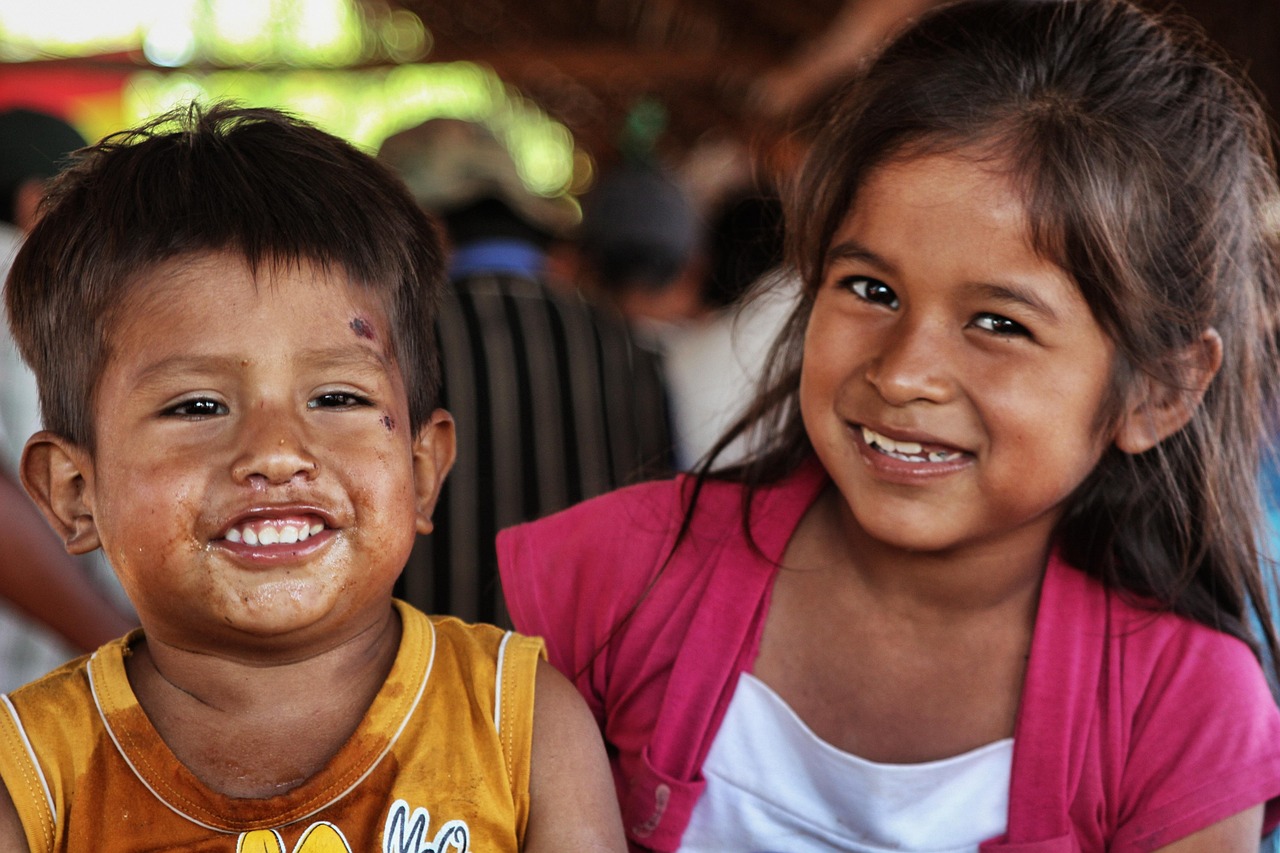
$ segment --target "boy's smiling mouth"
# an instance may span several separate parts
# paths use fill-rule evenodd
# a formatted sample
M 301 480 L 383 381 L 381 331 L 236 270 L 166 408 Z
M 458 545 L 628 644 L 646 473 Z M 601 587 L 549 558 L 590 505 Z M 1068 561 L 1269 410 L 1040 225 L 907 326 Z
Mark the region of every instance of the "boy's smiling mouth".
M 229 527 L 224 535 L 226 541 L 234 543 L 242 543 L 250 546 L 284 544 L 294 544 L 302 542 L 323 531 L 326 526 L 323 520 L 318 516 L 306 514 L 286 517 L 269 518 L 260 516 L 248 518 Z
M 909 441 L 898 441 L 876 432 L 868 427 L 862 425 L 860 429 L 863 440 L 869 448 L 879 453 L 900 461 L 921 464 L 954 462 L 966 455 L 962 451 L 944 449 L 939 447 L 929 448 L 917 442 Z

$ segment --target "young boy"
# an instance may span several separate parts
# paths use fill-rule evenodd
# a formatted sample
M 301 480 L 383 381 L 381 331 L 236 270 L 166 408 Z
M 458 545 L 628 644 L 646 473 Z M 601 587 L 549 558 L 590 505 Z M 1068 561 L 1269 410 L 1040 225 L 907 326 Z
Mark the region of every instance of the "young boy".
M 17 259 L 5 293 L 15 337 L 38 378 L 45 426 L 27 443 L 22 480 L 72 553 L 102 547 L 137 609 L 142 629 L 11 694 L 0 710 L 0 850 L 169 850 L 273 853 L 622 850 L 622 833 L 599 734 L 576 691 L 541 660 L 541 641 L 424 615 L 392 599 L 391 589 L 418 532 L 430 531 L 432 508 L 454 456 L 453 423 L 434 403 L 439 374 L 431 323 L 445 264 L 437 233 L 401 185 L 376 161 L 335 138 L 274 111 L 217 107 L 174 115 L 89 150 L 53 187 L 47 211 Z

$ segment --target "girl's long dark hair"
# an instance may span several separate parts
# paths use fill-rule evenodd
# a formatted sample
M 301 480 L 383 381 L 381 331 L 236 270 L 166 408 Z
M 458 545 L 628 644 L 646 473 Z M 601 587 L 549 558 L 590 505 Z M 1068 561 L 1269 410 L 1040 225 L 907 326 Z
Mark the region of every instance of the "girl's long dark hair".
M 1179 356 L 1209 328 L 1219 332 L 1224 362 L 1186 428 L 1138 456 L 1111 449 L 1072 497 L 1055 537 L 1067 559 L 1115 589 L 1254 643 L 1246 614 L 1251 601 L 1274 659 L 1276 648 L 1260 561 L 1259 471 L 1277 411 L 1277 184 L 1270 131 L 1256 97 L 1192 24 L 1157 19 L 1122 0 L 974 0 L 941 9 L 919 21 L 832 99 L 806 162 L 787 195 L 788 260 L 803 283 L 800 299 L 769 360 L 761 390 L 745 415 L 708 454 L 690 488 L 685 528 L 707 477 L 745 483 L 744 526 L 755 490 L 786 477 L 813 453 L 796 405 L 803 336 L 829 247 L 869 172 L 897 156 L 963 151 L 1009 166 L 1025 194 L 1034 246 L 1070 273 L 1118 350 L 1111 392 L 1100 429 L 1114 423 L 1134 383 L 1175 390 L 1186 375 Z M 757 451 L 731 469 L 713 470 L 717 455 L 743 433 L 758 437 Z

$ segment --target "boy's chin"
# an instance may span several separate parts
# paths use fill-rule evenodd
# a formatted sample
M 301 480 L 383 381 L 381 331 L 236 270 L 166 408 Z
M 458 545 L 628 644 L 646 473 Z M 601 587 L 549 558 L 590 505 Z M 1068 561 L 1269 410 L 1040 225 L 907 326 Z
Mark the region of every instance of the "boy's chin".
M 188 640 L 182 646 L 195 649 L 205 645 L 207 653 L 226 658 L 232 657 L 259 662 L 288 662 L 321 654 L 367 632 L 374 632 L 393 616 L 390 593 L 362 602 L 354 601 L 341 590 L 305 590 L 295 585 L 290 589 L 260 591 L 253 597 L 233 601 L 219 613 L 208 613 L 207 630 L 199 630 L 194 623 L 189 623 Z

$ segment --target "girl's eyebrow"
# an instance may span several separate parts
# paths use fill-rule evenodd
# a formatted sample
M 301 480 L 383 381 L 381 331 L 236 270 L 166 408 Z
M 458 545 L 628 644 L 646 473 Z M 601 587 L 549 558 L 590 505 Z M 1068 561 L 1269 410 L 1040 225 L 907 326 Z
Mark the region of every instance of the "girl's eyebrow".
M 1026 308 L 1051 323 L 1060 323 L 1060 315 L 1033 285 L 1020 282 L 980 282 L 967 283 L 964 288 L 976 297 L 1007 305 L 1014 305 Z M 900 274 L 898 268 L 888 260 L 854 240 L 845 240 L 831 246 L 827 254 L 827 266 L 837 261 L 855 261 L 866 264 L 882 274 L 897 278 Z
M 859 261 L 865 263 L 890 276 L 898 276 L 898 270 L 892 263 L 854 240 L 844 240 L 831 246 L 826 255 L 826 261 L 828 265 L 835 261 Z
M 992 301 L 1025 308 L 1036 314 L 1049 323 L 1060 323 L 1060 315 L 1032 286 L 1020 283 L 995 283 L 979 282 L 968 286 L 978 297 Z

